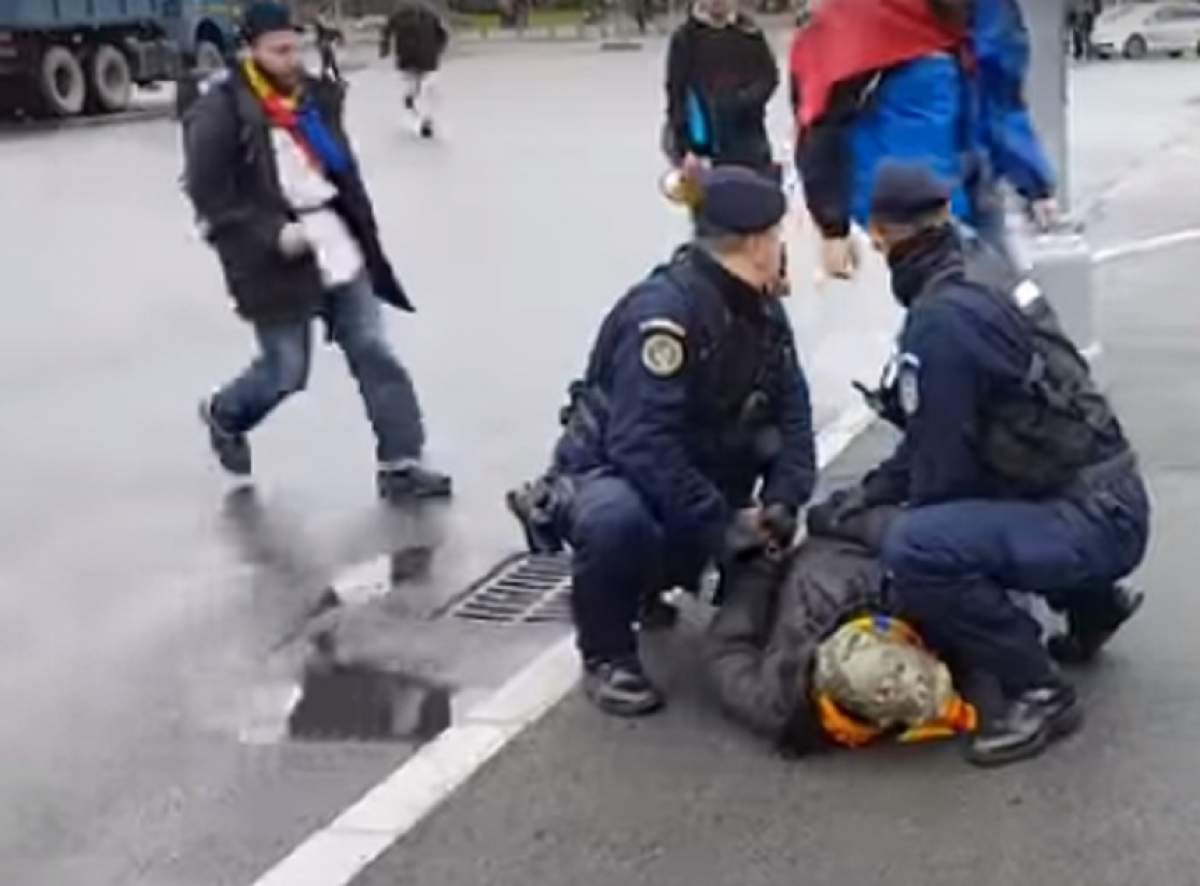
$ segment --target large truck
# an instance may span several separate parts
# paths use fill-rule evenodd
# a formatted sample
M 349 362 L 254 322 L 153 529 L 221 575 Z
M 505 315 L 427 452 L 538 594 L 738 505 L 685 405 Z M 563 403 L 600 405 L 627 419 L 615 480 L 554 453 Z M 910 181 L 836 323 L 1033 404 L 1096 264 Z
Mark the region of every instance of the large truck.
M 187 78 L 195 72 L 219 67 L 233 50 L 237 4 L 199 0 L 0 0 L 0 112 L 63 117 L 85 114 L 120 112 L 129 106 L 134 87 Z

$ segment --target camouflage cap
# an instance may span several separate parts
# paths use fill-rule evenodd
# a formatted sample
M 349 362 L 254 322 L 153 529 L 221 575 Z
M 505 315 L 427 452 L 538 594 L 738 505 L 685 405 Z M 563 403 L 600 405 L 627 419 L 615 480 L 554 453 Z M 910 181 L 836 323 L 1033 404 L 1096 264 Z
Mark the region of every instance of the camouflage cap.
M 922 646 L 915 632 L 899 620 L 880 616 L 858 619 L 845 624 L 817 648 L 814 687 L 817 693 L 826 695 L 845 711 L 880 729 L 915 726 L 936 720 L 955 697 L 951 676 L 946 666 Z

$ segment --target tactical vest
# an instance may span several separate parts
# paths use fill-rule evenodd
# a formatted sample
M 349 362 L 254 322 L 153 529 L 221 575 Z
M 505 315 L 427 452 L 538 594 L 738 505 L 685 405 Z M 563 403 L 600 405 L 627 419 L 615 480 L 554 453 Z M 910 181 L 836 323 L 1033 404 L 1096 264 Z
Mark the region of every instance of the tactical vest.
M 691 247 L 685 247 L 667 264 L 653 272 L 684 292 L 699 314 L 697 328 L 690 329 L 686 355 L 689 362 L 689 449 L 699 464 L 723 489 L 742 488 L 782 451 L 783 439 L 778 420 L 782 398 L 795 356 L 790 329 L 782 312 L 746 318 L 729 309 L 721 292 L 695 267 L 690 257 Z M 568 434 L 600 450 L 608 420 L 612 356 L 621 333 L 625 304 L 639 294 L 636 288 L 611 312 L 600 330 L 585 378 L 570 385 L 570 401 L 559 416 Z
M 999 399 L 987 407 L 981 422 L 979 441 L 981 459 L 1005 493 L 1021 498 L 1041 498 L 1063 493 L 1078 477 L 1082 470 L 1118 456 L 1128 449 L 1124 433 L 1105 396 L 1097 390 L 1087 363 L 1064 332 L 1051 305 L 1034 282 L 1026 279 L 1011 290 L 987 289 L 1009 311 L 1018 316 L 1028 333 L 1033 353 L 1018 396 Z

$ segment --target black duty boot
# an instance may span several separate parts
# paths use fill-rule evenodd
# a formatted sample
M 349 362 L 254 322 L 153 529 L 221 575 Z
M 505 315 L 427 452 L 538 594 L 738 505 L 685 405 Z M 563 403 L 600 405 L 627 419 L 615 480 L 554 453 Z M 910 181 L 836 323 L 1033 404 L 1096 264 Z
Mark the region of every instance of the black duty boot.
M 1063 664 L 1080 665 L 1092 661 L 1117 630 L 1139 610 L 1145 598 L 1142 592 L 1120 585 L 1115 585 L 1104 591 L 1094 592 L 1098 599 L 1081 601 L 1078 607 L 1066 606 L 1068 630 L 1050 637 L 1047 642 L 1047 648 L 1052 658 Z
M 433 138 L 434 134 L 434 126 L 433 121 L 429 119 L 425 119 L 420 123 L 419 133 L 422 138 L 427 140 Z
M 1034 757 L 1043 752 L 1049 744 L 1074 732 L 1082 725 L 1083 713 L 1074 689 L 1065 683 L 1054 684 L 1028 690 L 1011 702 L 999 716 L 986 719 L 977 733 L 969 739 L 966 750 L 966 757 L 969 762 L 980 767 L 998 767 Z
M 549 485 L 543 480 L 521 486 L 506 493 L 505 502 L 508 509 L 520 524 L 525 536 L 528 549 L 533 554 L 558 554 L 564 549 L 563 541 L 555 526 L 551 512 L 553 505 L 550 499 Z
M 677 607 L 664 600 L 661 593 L 656 592 L 642 597 L 638 618 L 638 624 L 643 632 L 665 631 L 673 629 L 677 625 L 679 618 L 679 611 Z
M 251 450 L 245 434 L 235 434 L 227 431 L 218 424 L 212 410 L 212 397 L 201 400 L 199 407 L 199 415 L 201 420 L 208 429 L 210 445 L 222 467 L 231 474 L 242 477 L 250 475 L 252 468 Z
M 601 710 L 611 715 L 630 718 L 648 715 L 660 710 L 665 704 L 665 697 L 647 678 L 637 658 L 626 658 L 613 661 L 597 660 L 585 662 L 584 689 L 589 700 Z
M 377 487 L 380 498 L 392 503 L 402 503 L 408 501 L 436 498 L 449 498 L 452 494 L 452 479 L 447 475 L 425 468 L 415 461 L 395 465 L 381 466 L 377 473 Z

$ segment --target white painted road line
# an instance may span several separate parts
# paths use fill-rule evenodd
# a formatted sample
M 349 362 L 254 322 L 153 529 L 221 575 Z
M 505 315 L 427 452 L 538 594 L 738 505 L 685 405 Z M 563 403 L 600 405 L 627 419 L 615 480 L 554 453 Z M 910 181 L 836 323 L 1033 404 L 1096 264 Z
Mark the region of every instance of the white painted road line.
M 554 707 L 579 681 L 579 663 L 572 635 L 555 643 L 454 725 L 426 745 L 322 830 L 317 831 L 251 886 L 344 886 L 445 800 L 522 731 Z M 818 463 L 822 469 L 834 460 L 874 418 L 863 403 L 846 410 L 817 436 Z
M 1200 241 L 1200 228 L 1192 228 L 1173 233 L 1130 242 L 1097 250 L 1093 254 L 1093 263 L 1098 265 L 1149 253 L 1184 244 Z

